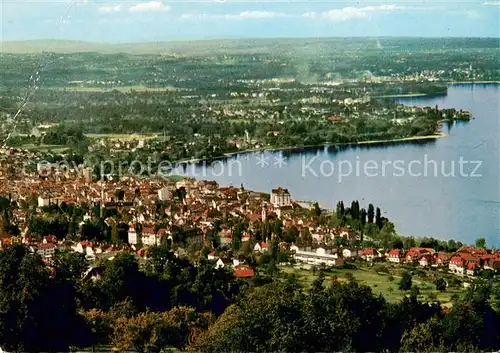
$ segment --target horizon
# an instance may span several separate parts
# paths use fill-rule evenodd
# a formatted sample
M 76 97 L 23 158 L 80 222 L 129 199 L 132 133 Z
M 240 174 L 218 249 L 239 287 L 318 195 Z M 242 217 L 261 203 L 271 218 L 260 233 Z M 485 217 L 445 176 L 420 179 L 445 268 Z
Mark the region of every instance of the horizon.
M 30 39 L 8 40 L 0 40 L 0 43 L 15 43 L 38 42 L 46 42 L 50 41 L 55 42 L 66 42 L 92 44 L 109 44 L 114 45 L 137 44 L 175 43 L 194 42 L 227 41 L 259 41 L 282 40 L 305 40 L 309 39 L 313 40 L 328 39 L 365 39 L 367 40 L 374 39 L 457 39 L 467 40 L 468 39 L 500 40 L 500 35 L 495 37 L 496 36 L 399 36 L 395 35 L 375 36 L 360 36 L 322 36 L 268 37 L 216 37 L 198 38 L 162 40 L 126 41 L 108 41 L 86 40 L 63 38 L 40 38 Z
M 240 39 L 362 37 L 393 37 L 396 32 L 399 37 L 432 38 L 499 38 L 499 27 L 500 1 L 476 0 L 465 2 L 438 1 L 382 1 L 360 0 L 353 3 L 346 1 L 311 1 L 307 0 L 286 2 L 278 1 L 260 2 L 256 0 L 239 1 L 221 0 L 181 2 L 177 1 L 86 0 L 53 1 L 33 0 L 2 0 L 1 33 L 0 42 L 39 40 L 71 40 L 117 44 L 130 43 Z

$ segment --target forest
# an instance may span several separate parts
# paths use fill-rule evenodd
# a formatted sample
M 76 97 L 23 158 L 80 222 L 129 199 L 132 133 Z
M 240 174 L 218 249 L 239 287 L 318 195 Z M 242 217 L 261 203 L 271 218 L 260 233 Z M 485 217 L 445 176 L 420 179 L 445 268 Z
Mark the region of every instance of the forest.
M 378 352 L 494 351 L 500 347 L 499 326 L 500 315 L 491 302 L 491 286 L 473 286 L 448 309 L 417 300 L 418 290 L 411 286 L 411 273 L 399 285 L 407 293 L 403 300 L 391 304 L 351 277 L 346 281 L 333 277 L 327 282 L 321 269 L 309 288 L 300 284 L 294 276 L 258 275 L 253 280 L 237 279 L 226 269 L 217 269 L 201 255 L 195 265 L 186 259 L 177 258 L 166 246 L 151 247 L 148 259 L 141 263 L 131 254 L 121 253 L 112 261 L 107 261 L 88 270 L 84 254 L 57 252 L 51 267 L 47 266 L 38 255 L 30 253 L 22 244 L 5 248 L 0 257 L 0 331 L 2 348 L 9 351 L 52 352 L 109 346 L 122 350 L 132 349 L 138 352 L 159 352 L 174 348 L 182 351 L 203 352 L 251 351 L 260 352 L 282 351 L 299 352 L 333 351 Z M 268 256 L 278 256 L 274 251 Z

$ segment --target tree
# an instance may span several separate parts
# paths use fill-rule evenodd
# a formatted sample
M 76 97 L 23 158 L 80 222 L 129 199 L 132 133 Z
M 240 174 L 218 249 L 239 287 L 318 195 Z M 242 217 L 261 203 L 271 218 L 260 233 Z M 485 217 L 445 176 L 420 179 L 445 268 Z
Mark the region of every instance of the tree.
M 77 314 L 74 288 L 72 284 L 59 277 L 52 277 L 50 272 L 40 256 L 30 253 L 28 249 L 21 245 L 17 244 L 13 246 L 5 248 L 0 258 L 0 333 L 2 348 L 13 351 L 28 351 L 32 352 L 47 351 L 69 351 L 70 345 L 86 346 L 86 343 L 81 341 L 85 336 L 83 330 L 83 318 Z
M 404 271 L 402 275 L 402 277 L 399 283 L 398 288 L 405 291 L 410 290 L 412 287 L 412 276 L 410 272 L 406 271 Z
M 66 281 L 70 281 L 73 285 L 77 283 L 82 277 L 85 272 L 89 266 L 88 262 L 85 257 L 85 254 L 76 252 L 62 251 L 56 251 L 53 261 L 54 263 L 55 276 L 60 279 Z
M 442 319 L 442 330 L 446 346 L 448 351 L 491 351 L 497 349 L 500 343 L 498 331 L 497 327 L 500 323 L 499 316 L 490 306 L 490 286 L 474 286 L 469 287 L 464 297 L 453 304 L 452 310 Z
M 108 261 L 105 265 L 99 285 L 105 299 L 103 306 L 105 308 L 109 308 L 118 303 L 130 298 L 136 305 L 140 305 L 139 301 L 141 296 L 139 295 L 145 288 L 141 288 L 144 281 L 144 277 L 143 273 L 139 271 L 138 263 L 133 255 L 125 253 L 119 253 L 112 261 Z
M 299 232 L 297 228 L 298 227 L 292 226 L 289 228 L 288 228 L 285 234 L 284 241 L 288 243 L 292 243 L 296 242 L 299 237 Z
M 475 244 L 477 248 L 486 249 L 486 239 L 484 238 L 477 238 Z
M 313 240 L 312 236 L 308 227 L 305 227 L 301 229 L 299 240 L 300 239 L 300 244 L 307 246 L 311 246 L 313 242 Z
M 413 247 L 416 247 L 416 243 L 415 238 L 411 237 L 403 237 L 402 244 L 403 242 L 403 248 L 405 249 L 409 249 Z
M 374 223 L 375 210 L 373 205 L 369 203 L 367 216 L 368 218 L 368 223 Z
M 377 206 L 376 211 L 375 223 L 380 230 L 383 226 L 383 220 L 381 214 L 381 210 Z
M 117 222 L 113 222 L 112 226 L 111 227 L 111 239 L 112 243 L 117 244 L 121 242 L 119 231 L 118 227 Z
M 288 351 L 292 352 L 311 351 L 382 351 L 384 343 L 382 335 L 385 303 L 381 297 L 374 296 L 370 288 L 354 281 L 345 283 L 333 279 L 329 287 L 324 284 L 324 277 L 322 273 L 305 292 L 295 281 L 268 284 L 247 292 L 235 305 L 231 305 L 217 320 L 211 328 L 200 336 L 190 347 L 194 351 L 226 352 L 231 351 Z
M 322 212 L 320 207 L 318 203 L 316 202 L 314 205 L 314 214 L 316 217 L 320 217 Z
M 362 229 L 364 229 L 364 228 L 366 224 L 367 218 L 367 213 L 365 209 L 363 207 L 360 212 L 360 220 Z
M 345 209 L 343 201 L 339 201 L 337 204 L 336 212 L 337 218 L 342 219 L 344 217 L 345 213 Z
M 159 352 L 170 346 L 177 340 L 177 333 L 175 329 L 167 319 L 165 314 L 161 313 L 156 313 L 147 311 L 132 317 L 119 317 L 114 321 L 113 325 L 112 344 L 123 351 L 133 348 L 140 353 Z
M 424 352 L 428 353 L 435 352 L 444 352 L 448 350 L 444 346 L 443 339 L 441 333 L 442 329 L 438 318 L 433 318 L 425 322 L 419 323 L 412 328 L 405 331 L 401 339 L 401 352 Z
M 436 290 L 443 292 L 446 290 L 447 285 L 446 281 L 442 278 L 440 277 L 441 278 L 437 278 L 434 283 L 436 287 Z

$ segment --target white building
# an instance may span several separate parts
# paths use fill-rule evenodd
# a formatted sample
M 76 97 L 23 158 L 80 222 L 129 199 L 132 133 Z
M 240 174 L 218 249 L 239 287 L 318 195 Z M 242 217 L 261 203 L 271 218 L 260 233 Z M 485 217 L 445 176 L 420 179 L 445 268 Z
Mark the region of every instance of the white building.
M 128 233 L 128 244 L 132 245 L 136 245 L 138 243 L 137 238 L 137 233 L 134 227 L 130 227 Z
M 169 189 L 170 188 L 165 187 L 158 190 L 158 197 L 160 201 L 164 201 L 172 199 L 171 198 L 171 193 Z
M 319 248 L 314 251 L 305 251 L 301 250 L 297 250 L 293 256 L 296 261 L 298 261 L 309 264 L 314 265 L 324 264 L 330 266 L 339 266 L 343 264 L 343 258 L 338 256 L 337 254 L 330 254 L 326 252 L 324 248 Z
M 40 255 L 41 257 L 46 258 L 50 258 L 54 256 L 56 248 L 56 244 L 46 243 L 44 244 L 39 244 L 36 250 L 36 253 Z
M 45 207 L 50 205 L 50 199 L 46 197 L 39 196 L 38 199 L 38 207 Z
M 273 206 L 277 207 L 281 207 L 290 206 L 291 204 L 291 196 L 288 190 L 280 187 L 276 189 L 272 189 L 270 201 Z
M 350 258 L 357 257 L 359 254 L 358 250 L 352 249 L 346 249 L 348 248 L 344 249 L 343 248 L 342 253 L 344 258 Z

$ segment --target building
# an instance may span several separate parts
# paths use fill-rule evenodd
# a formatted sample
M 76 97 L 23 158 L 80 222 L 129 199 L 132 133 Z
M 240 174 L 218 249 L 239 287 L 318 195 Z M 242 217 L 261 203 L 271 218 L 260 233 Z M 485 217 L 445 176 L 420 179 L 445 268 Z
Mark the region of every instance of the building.
M 270 201 L 271 203 L 274 207 L 282 207 L 291 206 L 291 196 L 288 190 L 280 187 L 276 189 L 272 189 Z
M 435 250 L 428 248 L 413 247 L 408 250 L 408 251 L 405 258 L 407 262 L 418 261 L 422 256 L 427 255 L 433 255 Z
M 43 258 L 50 258 L 54 256 L 56 248 L 56 245 L 51 243 L 42 243 L 41 245 L 40 243 L 36 249 L 36 253 L 40 255 Z
M 154 232 L 154 228 L 150 227 L 148 228 L 143 228 L 141 235 L 141 240 L 143 245 L 146 246 L 150 246 L 157 245 L 160 243 L 159 236 Z
M 387 260 L 388 262 L 397 263 L 402 263 L 403 261 L 404 255 L 402 250 L 400 249 L 391 249 L 387 254 Z
M 253 250 L 255 251 L 253 252 L 258 252 L 262 253 L 263 252 L 268 251 L 269 246 L 270 245 L 264 242 L 260 242 L 262 243 L 256 243 Z
M 420 266 L 423 267 L 428 267 L 432 265 L 433 265 L 434 259 L 433 255 L 427 254 L 426 255 L 422 255 L 418 261 Z
M 354 249 L 343 248 L 345 249 L 342 250 L 342 254 L 344 258 L 353 258 L 358 256 L 360 252 L 358 250 Z
M 449 270 L 453 273 L 461 275 L 465 274 L 464 273 L 465 265 L 465 261 L 462 257 L 458 256 L 455 256 L 451 258 L 449 264 Z
M 137 233 L 134 227 L 132 226 L 131 225 L 128 231 L 128 244 L 133 245 L 134 245 L 138 244 Z
M 255 273 L 253 269 L 247 265 L 246 265 L 240 264 L 242 265 L 238 265 L 233 268 L 233 273 L 235 277 L 242 278 L 253 278 L 255 275 Z
M 344 264 L 342 256 L 338 256 L 337 254 L 327 253 L 325 249 L 320 247 L 315 250 L 317 251 L 310 251 L 298 250 L 293 254 L 293 258 L 297 261 L 313 265 L 318 265 L 323 264 L 329 266 L 340 266 Z
M 443 252 L 438 252 L 440 253 L 435 254 L 435 262 L 433 266 L 448 266 L 451 255 Z
M 43 207 L 50 206 L 50 198 L 46 197 L 39 196 L 38 199 L 38 207 Z
M 479 271 L 479 267 L 475 264 L 477 263 L 469 262 L 467 265 L 466 272 L 467 276 L 471 277 L 475 277 L 478 273 Z
M 381 257 L 377 250 L 373 248 L 369 249 L 366 249 L 361 252 L 360 257 L 365 260 L 368 261 L 372 261 L 377 258 Z
M 164 187 L 159 190 L 158 191 L 158 197 L 160 201 L 166 201 L 171 199 L 172 197 L 172 195 L 168 187 Z

